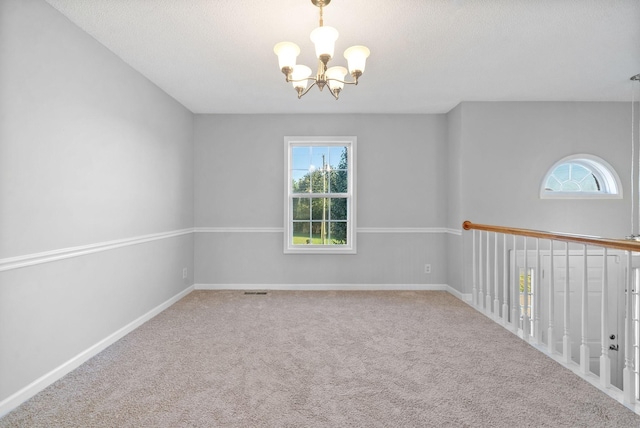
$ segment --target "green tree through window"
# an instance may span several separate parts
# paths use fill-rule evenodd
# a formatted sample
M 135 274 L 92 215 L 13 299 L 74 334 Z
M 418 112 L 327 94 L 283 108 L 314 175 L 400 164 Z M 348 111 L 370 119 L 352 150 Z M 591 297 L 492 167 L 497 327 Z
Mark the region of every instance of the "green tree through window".
M 299 142 L 288 146 L 289 181 L 287 198 L 288 202 L 288 217 L 287 221 L 288 235 L 288 248 L 323 247 L 330 252 L 329 247 L 341 247 L 350 251 L 353 237 L 351 226 L 352 222 L 353 196 L 351 179 L 353 148 L 350 142 L 333 142 L 321 142 L 308 144 Z

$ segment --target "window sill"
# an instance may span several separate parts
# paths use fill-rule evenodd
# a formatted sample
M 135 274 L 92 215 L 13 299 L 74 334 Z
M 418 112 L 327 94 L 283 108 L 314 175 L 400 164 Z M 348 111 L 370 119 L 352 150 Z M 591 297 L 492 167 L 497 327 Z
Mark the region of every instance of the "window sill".
M 621 199 L 623 198 L 621 194 L 597 193 L 575 192 L 548 192 L 540 194 L 540 199 L 569 199 L 575 200 L 577 199 L 592 200 L 603 199 L 601 200 L 612 199 Z

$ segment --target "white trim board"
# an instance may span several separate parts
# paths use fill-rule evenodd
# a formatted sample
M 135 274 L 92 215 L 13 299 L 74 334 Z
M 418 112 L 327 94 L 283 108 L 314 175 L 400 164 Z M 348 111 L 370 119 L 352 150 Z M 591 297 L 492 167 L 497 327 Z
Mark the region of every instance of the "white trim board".
M 376 227 L 370 228 L 362 227 L 357 229 L 357 233 L 397 233 L 420 234 L 433 234 L 444 233 L 461 234 L 461 231 L 456 231 L 455 229 L 451 229 L 439 227 L 398 227 L 384 228 Z
M 356 228 L 356 233 L 387 233 L 410 234 L 431 234 L 446 233 L 456 235 L 462 235 L 462 230 L 440 227 L 360 227 Z M 195 227 L 194 230 L 197 233 L 284 233 L 284 227 Z
M 70 247 L 54 250 L 0 259 L 0 272 L 56 261 L 119 248 L 194 233 L 283 233 L 284 228 L 280 227 L 196 227 L 171 231 L 101 242 L 80 246 Z M 357 228 L 357 233 L 387 233 L 410 234 L 434 234 L 443 233 L 461 236 L 463 231 L 455 229 L 436 227 L 414 228 L 392 227 L 390 228 Z
M 471 293 L 462 293 L 454 288 L 450 286 L 447 285 L 447 291 L 452 295 L 462 301 L 469 304 L 472 303 L 473 298 Z
M 195 227 L 193 232 L 200 233 L 283 233 L 284 229 L 283 227 Z
M 194 284 L 195 290 L 289 290 L 312 291 L 332 291 L 347 290 L 370 291 L 382 290 L 395 291 L 407 291 L 411 290 L 430 291 L 447 291 L 454 290 L 446 284 Z
M 166 309 L 184 297 L 194 290 L 194 285 L 189 287 L 146 313 L 87 349 L 69 360 L 53 370 L 37 379 L 25 387 L 0 402 L 0 418 L 48 386 L 52 384 L 131 332 Z
M 190 228 L 133 237 L 102 242 L 80 246 L 72 247 L 8 258 L 0 259 L 0 272 L 45 263 L 66 259 L 133 245 L 189 234 L 194 230 Z
M 315 291 L 445 291 L 466 303 L 471 304 L 472 300 L 472 294 L 468 293 L 462 293 L 447 284 L 194 284 L 194 290 L 252 290 Z

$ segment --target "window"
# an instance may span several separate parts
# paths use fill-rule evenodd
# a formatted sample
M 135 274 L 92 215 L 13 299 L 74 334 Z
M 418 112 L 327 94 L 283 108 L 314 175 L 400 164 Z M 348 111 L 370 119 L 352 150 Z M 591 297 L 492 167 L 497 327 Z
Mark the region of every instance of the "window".
M 527 307 L 526 316 L 529 322 L 527 326 L 530 336 L 535 336 L 535 324 L 533 314 L 535 314 L 535 294 L 537 286 L 536 285 L 537 278 L 535 276 L 535 271 L 532 267 L 528 269 L 526 300 L 527 298 Z M 523 268 L 519 268 L 519 306 L 520 310 L 519 325 L 519 329 L 523 330 L 525 326 L 524 324 L 525 316 L 525 277 Z
M 314 254 L 331 253 L 356 253 L 355 230 L 355 192 L 356 176 L 355 171 L 356 137 L 285 137 L 285 164 L 287 168 L 285 175 L 285 235 L 284 253 L 310 253 Z
M 544 177 L 540 192 L 540 198 L 546 198 L 622 198 L 622 190 L 619 178 L 614 169 L 603 159 L 590 155 L 581 154 L 564 158 L 554 164 Z

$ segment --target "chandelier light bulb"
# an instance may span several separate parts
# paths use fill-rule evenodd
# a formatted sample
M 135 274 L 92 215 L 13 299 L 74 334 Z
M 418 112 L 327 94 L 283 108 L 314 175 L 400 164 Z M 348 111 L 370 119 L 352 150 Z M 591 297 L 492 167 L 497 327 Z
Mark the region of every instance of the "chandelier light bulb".
M 297 90 L 301 89 L 304 90 L 307 88 L 308 83 L 308 79 L 311 74 L 312 70 L 308 67 L 304 65 L 295 65 L 291 74 L 291 79 L 293 87 Z
M 289 70 L 293 69 L 296 64 L 296 59 L 300 52 L 300 48 L 295 44 L 291 42 L 281 42 L 276 44 L 274 48 L 274 53 L 278 56 L 279 66 L 282 71 Z
M 321 60 L 325 63 L 334 56 L 335 43 L 339 35 L 338 31 L 334 27 L 322 26 L 313 30 L 310 35 L 310 39 L 314 44 L 317 58 Z
M 347 72 L 347 68 L 340 66 L 335 66 L 328 69 L 325 74 L 326 76 L 327 82 L 331 90 L 335 90 L 337 89 L 342 90 L 344 86 L 344 79 Z M 336 78 L 338 80 L 332 80 Z
M 370 52 L 368 48 L 364 46 L 353 46 L 344 51 L 344 56 L 348 62 L 349 73 L 352 75 L 356 74 L 360 75 L 365 72 L 366 59 L 370 56 Z

